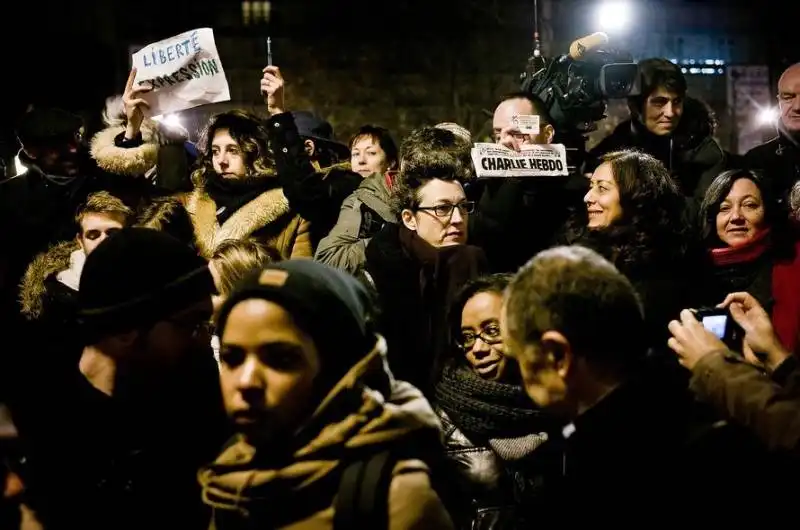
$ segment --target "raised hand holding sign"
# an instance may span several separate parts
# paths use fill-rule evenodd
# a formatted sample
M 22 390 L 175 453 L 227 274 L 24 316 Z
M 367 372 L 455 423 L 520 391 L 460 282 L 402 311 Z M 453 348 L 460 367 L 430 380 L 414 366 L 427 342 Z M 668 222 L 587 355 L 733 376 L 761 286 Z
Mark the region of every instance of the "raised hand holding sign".
M 146 93 L 151 91 L 152 87 L 147 84 L 143 84 L 135 87 L 134 82 L 137 72 L 137 68 L 132 68 L 127 81 L 122 100 L 127 122 L 125 138 L 129 140 L 134 138 L 138 135 L 144 116 L 143 109 L 148 108 L 149 104 L 141 96 Z

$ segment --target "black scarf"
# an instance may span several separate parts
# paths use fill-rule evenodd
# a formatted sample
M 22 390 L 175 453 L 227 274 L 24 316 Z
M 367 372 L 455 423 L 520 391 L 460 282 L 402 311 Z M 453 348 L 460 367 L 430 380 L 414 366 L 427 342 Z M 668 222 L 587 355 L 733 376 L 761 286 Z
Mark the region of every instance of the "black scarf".
M 544 413 L 536 408 L 521 386 L 486 380 L 481 378 L 466 366 L 452 362 L 445 366 L 435 392 L 437 403 L 467 436 L 472 435 L 484 438 L 507 437 L 528 434 L 541 431 L 545 420 Z
M 226 179 L 216 174 L 209 174 L 205 186 L 206 191 L 218 207 L 217 216 L 218 221 L 221 225 L 240 208 L 251 201 L 264 192 L 279 186 L 278 178 L 264 177 L 247 177 L 239 179 Z
M 446 412 L 457 428 L 474 443 L 490 447 L 503 461 L 510 462 L 522 460 L 548 439 L 548 431 L 552 432 L 553 425 L 541 411 L 537 410 L 521 386 L 495 382 L 482 379 L 466 366 L 451 362 L 445 366 L 435 392 L 438 406 Z

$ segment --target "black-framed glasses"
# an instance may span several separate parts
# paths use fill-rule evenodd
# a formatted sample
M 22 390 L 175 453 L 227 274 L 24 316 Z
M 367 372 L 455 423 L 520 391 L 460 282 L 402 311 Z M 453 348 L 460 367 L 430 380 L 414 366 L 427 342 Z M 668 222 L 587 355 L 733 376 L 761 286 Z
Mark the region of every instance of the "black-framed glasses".
M 462 215 L 470 214 L 475 211 L 476 203 L 473 201 L 464 201 L 457 204 L 443 204 L 435 206 L 417 207 L 416 210 L 428 211 L 432 211 L 436 217 L 445 218 L 451 217 L 455 209 L 458 208 Z
M 502 342 L 502 335 L 499 325 L 495 324 L 491 324 L 483 328 L 477 333 L 470 331 L 462 331 L 456 341 L 459 347 L 466 350 L 473 348 L 479 337 L 485 344 L 493 345 Z

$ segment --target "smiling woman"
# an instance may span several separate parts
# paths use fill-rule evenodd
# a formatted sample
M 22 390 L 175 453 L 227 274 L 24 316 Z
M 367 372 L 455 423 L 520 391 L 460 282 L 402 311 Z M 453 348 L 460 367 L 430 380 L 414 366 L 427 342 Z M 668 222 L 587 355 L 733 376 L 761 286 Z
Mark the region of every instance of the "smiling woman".
M 800 250 L 789 225 L 789 217 L 783 206 L 773 195 L 772 188 L 757 172 L 733 170 L 721 174 L 711 183 L 701 206 L 702 237 L 709 256 L 709 268 L 704 276 L 705 296 L 702 305 L 717 305 L 731 292 L 748 292 L 769 311 L 777 333 L 785 347 L 794 352 L 797 343 L 800 308 L 796 295 L 800 276 Z
M 633 283 L 643 300 L 654 347 L 664 349 L 666 340 L 666 324 L 682 309 L 692 306 L 686 297 L 692 292 L 698 266 L 692 227 L 686 202 L 675 181 L 661 162 L 652 156 L 638 151 L 628 150 L 604 154 L 599 166 L 592 176 L 590 189 L 584 198 L 585 208 L 575 213 L 570 220 L 563 241 L 568 244 L 578 244 L 594 249 L 615 265 Z
M 504 291 L 514 276 L 509 274 L 499 274 L 480 278 L 468 283 L 453 300 L 449 321 L 452 346 L 442 361 L 435 390 L 434 407 L 441 421 L 447 455 L 461 483 L 457 489 L 466 496 L 459 505 L 472 507 L 458 513 L 465 520 L 459 521 L 459 528 L 517 528 L 523 526 L 515 499 L 520 499 L 522 491 L 529 492 L 535 488 L 531 474 L 515 468 L 515 461 L 533 452 L 546 438 L 543 415 L 538 412 L 522 387 L 516 362 L 506 355 L 506 346 L 500 324 Z M 513 443 L 507 444 L 501 441 L 513 439 Z M 505 480 L 511 474 L 512 480 Z

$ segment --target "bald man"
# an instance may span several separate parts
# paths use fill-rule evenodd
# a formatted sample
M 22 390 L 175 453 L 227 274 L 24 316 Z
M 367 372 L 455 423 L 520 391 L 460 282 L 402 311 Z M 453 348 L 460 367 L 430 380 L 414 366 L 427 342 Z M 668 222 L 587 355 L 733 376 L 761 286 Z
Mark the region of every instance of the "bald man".
M 773 190 L 781 201 L 786 201 L 790 190 L 796 182 L 800 181 L 800 63 L 795 63 L 787 68 L 782 74 L 778 83 L 778 101 L 780 117 L 777 127 L 778 135 L 769 141 L 753 148 L 745 156 L 747 166 L 751 169 L 761 170 L 767 179 L 773 186 Z
M 778 84 L 778 96 L 780 112 L 780 121 L 782 128 L 793 136 L 796 145 L 800 136 L 800 63 L 796 63 L 783 72 Z

